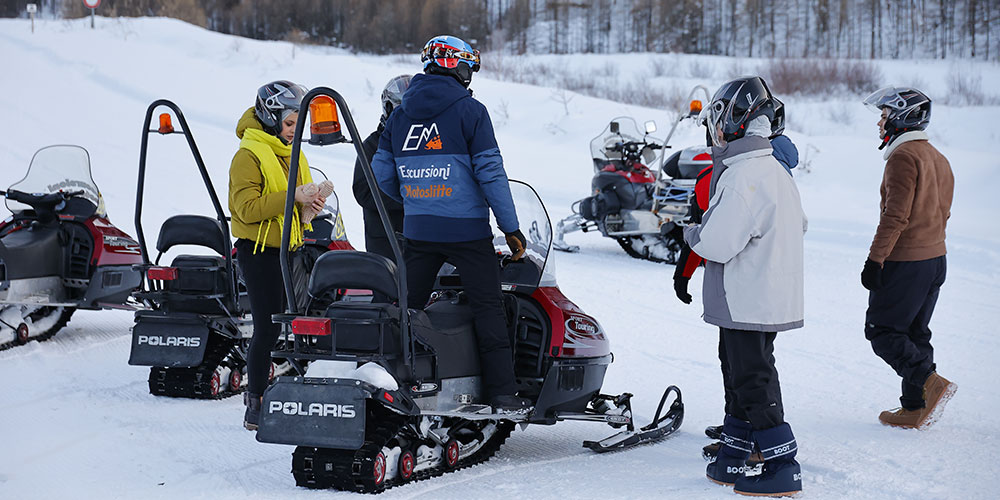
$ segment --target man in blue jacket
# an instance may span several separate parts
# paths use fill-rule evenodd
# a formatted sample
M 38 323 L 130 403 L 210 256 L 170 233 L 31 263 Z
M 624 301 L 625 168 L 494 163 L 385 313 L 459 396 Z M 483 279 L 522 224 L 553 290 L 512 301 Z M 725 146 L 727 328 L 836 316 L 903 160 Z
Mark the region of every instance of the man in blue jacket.
M 452 36 L 438 36 L 427 42 L 422 53 L 425 74 L 414 75 L 397 112 L 390 114 L 372 163 L 381 190 L 403 204 L 408 296 L 409 307 L 420 308 L 427 304 L 437 272 L 446 260 L 456 266 L 475 316 L 475 327 L 486 395 L 496 412 L 527 412 L 531 402 L 516 396 L 513 362 L 502 299 L 498 262 L 493 248 L 489 214 L 491 207 L 515 260 L 524 254 L 525 241 L 520 229 L 503 164 L 487 109 L 472 97 L 468 89 L 473 73 L 479 69 L 479 53 L 464 41 Z

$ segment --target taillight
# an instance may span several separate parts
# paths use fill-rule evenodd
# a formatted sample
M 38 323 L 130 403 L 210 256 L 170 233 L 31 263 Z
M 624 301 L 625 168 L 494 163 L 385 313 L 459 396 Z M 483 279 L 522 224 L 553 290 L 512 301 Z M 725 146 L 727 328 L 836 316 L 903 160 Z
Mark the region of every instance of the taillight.
M 174 267 L 152 267 L 148 269 L 147 274 L 148 278 L 152 280 L 158 280 L 167 281 L 176 280 L 178 276 L 178 268 Z
M 327 336 L 331 334 L 331 318 L 319 318 L 299 317 L 292 320 L 292 333 L 298 335 Z

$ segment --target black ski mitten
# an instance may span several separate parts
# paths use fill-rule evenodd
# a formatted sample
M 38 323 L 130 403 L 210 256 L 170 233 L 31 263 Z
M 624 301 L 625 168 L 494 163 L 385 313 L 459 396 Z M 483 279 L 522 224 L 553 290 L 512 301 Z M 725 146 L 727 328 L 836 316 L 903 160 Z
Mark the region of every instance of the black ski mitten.
M 692 297 L 688 291 L 688 285 L 691 278 L 683 277 L 674 277 L 674 290 L 679 300 L 686 304 L 690 304 L 692 301 Z
M 861 281 L 863 286 L 870 291 L 875 291 L 883 287 L 882 278 L 882 264 L 867 258 L 861 273 Z

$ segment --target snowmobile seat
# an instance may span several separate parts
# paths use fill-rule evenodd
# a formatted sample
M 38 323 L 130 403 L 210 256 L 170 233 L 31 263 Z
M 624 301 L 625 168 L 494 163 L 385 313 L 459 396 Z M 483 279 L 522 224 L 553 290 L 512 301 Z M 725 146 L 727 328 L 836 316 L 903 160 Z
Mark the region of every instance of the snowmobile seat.
M 205 247 L 213 250 L 221 256 L 225 256 L 230 250 L 231 245 L 226 240 L 225 232 L 218 220 L 209 217 L 198 215 L 177 215 L 169 218 L 161 226 L 156 248 L 162 254 L 175 245 L 192 245 Z
M 5 236 L 0 243 L 0 261 L 7 263 L 5 280 L 32 278 L 51 276 L 61 276 L 63 271 L 63 245 L 60 244 L 59 229 L 51 227 L 41 227 L 33 229 L 23 229 L 12 232 Z
M 415 335 L 433 348 L 438 358 L 438 374 L 440 378 L 466 377 L 480 374 L 478 346 L 474 329 L 474 314 L 470 306 L 457 300 L 439 300 L 426 307 L 423 311 L 429 321 L 431 328 L 425 327 L 422 323 L 415 321 L 411 323 Z

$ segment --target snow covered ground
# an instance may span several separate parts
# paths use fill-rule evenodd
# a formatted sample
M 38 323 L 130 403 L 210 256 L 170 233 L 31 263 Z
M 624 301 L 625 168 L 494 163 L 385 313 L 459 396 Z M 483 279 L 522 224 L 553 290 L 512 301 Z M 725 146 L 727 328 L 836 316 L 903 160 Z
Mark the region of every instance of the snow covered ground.
M 1000 407 L 995 361 L 1000 345 L 995 327 L 1000 317 L 1000 223 L 1000 135 L 994 125 L 1000 107 L 935 107 L 929 135 L 951 162 L 957 178 L 949 231 L 949 273 L 933 323 L 939 370 L 960 387 L 940 422 L 927 432 L 893 430 L 878 424 L 878 411 L 897 406 L 898 378 L 871 351 L 862 331 L 867 294 L 858 278 L 877 219 L 882 159 L 876 148 L 876 117 L 863 108 L 858 97 L 786 98 L 790 136 L 812 161 L 810 172 L 795 173 L 811 223 L 806 239 L 806 327 L 778 337 L 776 352 L 787 416 L 799 440 L 805 498 L 994 498 L 1000 434 L 993 426 Z M 223 198 L 229 163 L 237 144 L 233 126 L 261 83 L 279 78 L 336 88 L 347 100 L 363 133 L 377 124 L 379 89 L 391 76 L 419 69 L 397 57 L 359 57 L 341 51 L 235 38 L 166 19 L 98 19 L 96 31 L 85 21 L 38 21 L 32 35 L 27 20 L 0 20 L 0 166 L 0 187 L 19 180 L 37 148 L 61 142 L 86 146 L 113 221 L 131 234 L 137 163 L 144 109 L 157 98 L 171 98 L 182 108 Z M 170 400 L 147 395 L 146 368 L 128 366 L 130 314 L 81 311 L 52 341 L 0 352 L 0 498 L 324 498 L 347 495 L 296 488 L 289 472 L 291 447 L 259 444 L 241 427 L 242 407 L 239 397 L 218 401 Z M 581 440 L 605 437 L 612 429 L 582 422 L 517 431 L 494 459 L 484 465 L 388 491 L 386 498 L 731 498 L 731 490 L 707 482 L 699 449 L 708 442 L 701 430 L 722 420 L 722 395 L 714 329 L 700 321 L 700 304 L 684 305 L 673 296 L 670 267 L 630 259 L 613 241 L 575 232 L 566 239 L 583 247 L 580 254 L 558 254 L 558 279 L 565 294 L 601 322 L 611 336 L 615 359 L 607 374 L 605 393 L 634 392 L 639 421 L 650 418 L 663 387 L 674 383 L 683 389 L 687 412 L 681 432 L 664 443 L 598 456 L 580 447 Z M 668 112 L 577 96 L 565 108 L 552 89 L 477 79 L 472 87 L 491 112 L 510 176 L 535 185 L 555 220 L 565 215 L 571 202 L 587 194 L 590 178 L 589 141 L 616 115 L 657 120 L 662 135 L 670 128 Z M 152 239 L 160 221 L 175 213 L 210 213 L 210 206 L 182 137 L 151 137 L 144 225 Z M 349 193 L 353 148 L 307 148 L 310 163 L 323 169 L 339 188 L 349 236 L 357 246 L 363 241 L 360 211 Z M 886 85 L 919 75 L 933 97 L 946 90 L 946 76 L 956 65 L 938 61 L 886 62 Z M 677 78 L 659 77 L 663 84 L 719 86 L 729 74 L 721 68 L 748 63 L 736 59 L 704 58 L 717 69 L 703 80 L 688 75 L 699 56 L 675 56 Z M 576 56 L 547 59 L 566 68 L 618 64 L 625 79 L 643 56 Z M 1000 69 L 994 64 L 964 63 L 988 82 L 999 81 Z M 686 126 L 672 143 L 685 146 L 703 138 L 701 130 Z M 691 285 L 698 298 L 700 272 Z

